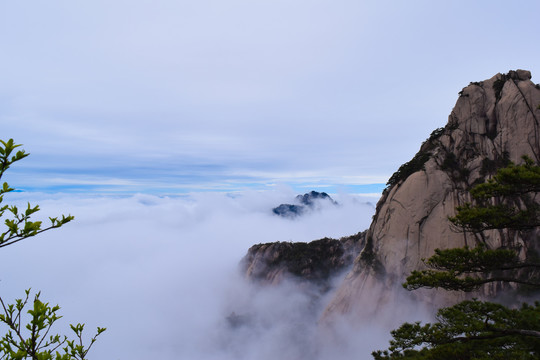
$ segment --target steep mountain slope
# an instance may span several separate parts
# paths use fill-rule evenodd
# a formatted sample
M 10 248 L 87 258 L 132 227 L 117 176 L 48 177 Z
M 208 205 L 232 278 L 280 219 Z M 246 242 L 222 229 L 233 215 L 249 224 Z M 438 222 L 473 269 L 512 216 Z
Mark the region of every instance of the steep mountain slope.
M 532 83 L 530 71 L 517 70 L 504 74 L 498 74 L 488 80 L 471 83 L 461 91 L 445 127 L 433 131 L 412 160 L 401 166 L 391 178 L 376 207 L 376 213 L 369 229 L 365 232 L 357 246 L 363 246 L 352 267 L 325 310 L 322 320 L 328 323 L 343 315 L 353 321 L 362 321 L 371 316 L 380 316 L 380 310 L 396 308 L 407 298 L 428 303 L 447 304 L 463 299 L 464 294 L 440 291 L 418 290 L 411 293 L 401 288 L 401 283 L 412 270 L 425 268 L 422 259 L 431 257 L 437 247 L 442 249 L 477 245 L 480 241 L 490 248 L 506 247 L 516 249 L 522 259 L 540 254 L 539 229 L 522 232 L 496 230 L 486 231 L 479 235 L 463 232 L 452 226 L 447 217 L 455 215 L 455 207 L 471 201 L 469 190 L 472 186 L 487 179 L 510 161 L 520 163 L 524 154 L 540 164 L 540 86 Z M 271 243 L 252 247 L 243 261 L 246 276 L 275 284 L 288 274 L 309 282 L 314 274 L 327 274 L 325 269 L 317 270 L 314 264 L 313 252 L 298 252 L 299 247 L 292 244 Z M 324 255 L 324 248 L 314 244 L 317 249 L 315 262 L 324 266 L 342 264 L 339 252 L 333 250 Z M 488 297 L 498 295 L 509 286 L 494 283 L 485 286 L 478 292 L 467 296 Z M 540 195 L 533 199 L 540 204 Z
M 492 248 L 507 246 L 518 250 L 523 258 L 537 251 L 537 241 L 528 241 L 536 236 L 537 230 L 526 234 L 495 231 L 484 232 L 481 237 L 461 232 L 451 226 L 447 216 L 454 215 L 456 206 L 471 200 L 467 190 L 474 184 L 485 180 L 499 167 L 510 161 L 519 163 L 522 155 L 528 155 L 539 164 L 540 160 L 540 87 L 532 83 L 530 71 L 518 70 L 503 74 L 498 74 L 488 80 L 472 83 L 463 89 L 445 127 L 434 131 L 413 159 L 401 167 L 392 177 L 377 206 L 376 215 L 366 235 L 366 245 L 356 260 L 353 268 L 337 291 L 324 316 L 328 320 L 335 314 L 359 315 L 376 312 L 379 307 L 402 296 L 409 296 L 399 285 L 411 270 L 423 267 L 422 258 L 429 258 L 436 248 L 447 248 L 473 246 L 480 241 Z M 413 295 L 427 301 L 457 300 L 450 294 L 419 291 Z M 497 283 L 484 288 L 477 296 L 490 296 L 497 292 Z

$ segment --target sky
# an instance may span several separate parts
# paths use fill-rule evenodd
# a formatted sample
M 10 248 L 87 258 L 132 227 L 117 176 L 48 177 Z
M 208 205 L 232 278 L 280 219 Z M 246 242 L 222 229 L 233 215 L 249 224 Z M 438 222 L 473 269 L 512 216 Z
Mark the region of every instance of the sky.
M 335 345 L 321 340 L 317 320 L 330 297 L 318 298 L 314 306 L 310 290 L 289 283 L 262 289 L 244 279 L 237 266 L 251 244 L 275 241 L 302 241 L 350 235 L 368 229 L 379 194 L 394 171 L 413 156 L 433 129 L 444 126 L 460 91 L 464 86 L 513 69 L 531 69 L 534 82 L 539 82 L 538 14 L 539 1 L 420 1 L 278 0 L 268 1 L 100 0 L 86 1 L 0 1 L 0 139 L 13 139 L 32 155 L 10 168 L 1 179 L 22 192 L 5 194 L 4 204 L 40 204 L 36 219 L 72 213 L 76 220 L 61 228 L 1 249 L 0 294 L 7 302 L 23 295 L 24 288 L 40 289 L 44 300 L 62 305 L 59 333 L 71 322 L 86 322 L 88 334 L 97 326 L 108 327 L 91 352 L 90 359 L 180 359 L 223 360 L 310 359 L 323 360 L 368 359 L 370 351 L 386 347 L 390 331 L 405 320 L 420 320 L 433 311 L 403 300 L 388 307 L 373 323 L 345 324 Z M 295 220 L 272 215 L 271 209 L 281 203 L 292 203 L 296 194 L 311 190 L 328 191 L 340 206 L 327 205 Z M 233 311 L 254 319 L 246 328 L 230 329 L 224 319 Z
M 534 82 L 540 76 L 537 20 L 540 4 L 536 1 L 518 1 L 510 6 L 504 1 L 325 1 L 317 0 L 279 1 L 175 1 L 171 0 L 91 1 L 2 1 L 0 5 L 0 118 L 3 139 L 13 138 L 32 155 L 12 168 L 5 178 L 12 186 L 25 191 L 125 194 L 141 193 L 166 195 L 205 191 L 269 190 L 284 184 L 300 191 L 315 189 L 330 192 L 379 193 L 392 173 L 403 163 L 410 160 L 433 129 L 444 126 L 461 89 L 471 82 L 489 78 L 497 73 L 519 68 L 532 70 Z

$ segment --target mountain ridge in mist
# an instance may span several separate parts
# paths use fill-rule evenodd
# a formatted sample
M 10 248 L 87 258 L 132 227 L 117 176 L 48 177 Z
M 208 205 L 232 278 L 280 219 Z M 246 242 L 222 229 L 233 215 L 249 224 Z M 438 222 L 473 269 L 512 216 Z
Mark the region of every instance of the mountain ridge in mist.
M 297 195 L 295 198 L 295 203 L 293 204 L 284 203 L 272 209 L 272 212 L 276 215 L 289 218 L 294 218 L 301 215 L 305 214 L 307 211 L 315 209 L 321 201 L 325 201 L 330 203 L 334 205 L 339 205 L 336 201 L 325 192 L 312 191 L 301 195 Z
M 242 269 L 248 279 L 269 284 L 278 284 L 291 276 L 300 281 L 305 281 L 317 284 L 324 290 L 328 290 L 328 284 L 331 278 L 339 272 L 349 268 L 360 251 L 364 247 L 366 231 L 338 239 L 325 238 L 308 242 L 280 242 L 257 244 L 252 246 L 242 261 Z

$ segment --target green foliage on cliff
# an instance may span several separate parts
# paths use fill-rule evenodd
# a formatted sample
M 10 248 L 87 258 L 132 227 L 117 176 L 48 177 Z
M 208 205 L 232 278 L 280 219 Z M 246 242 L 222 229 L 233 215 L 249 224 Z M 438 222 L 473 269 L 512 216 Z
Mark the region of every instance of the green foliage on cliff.
M 424 165 L 430 158 L 432 154 L 431 151 L 436 147 L 437 141 L 445 132 L 453 130 L 457 128 L 457 124 L 453 123 L 449 123 L 444 127 L 438 128 L 432 131 L 429 137 L 423 143 L 420 151 L 408 162 L 402 164 L 394 174 L 390 178 L 387 183 L 387 189 L 403 180 L 407 179 L 412 174 L 419 171 L 424 170 Z
M 52 326 L 62 317 L 57 313 L 61 308 L 57 305 L 53 306 L 42 301 L 39 292 L 30 301 L 30 290 L 26 290 L 24 298 L 18 299 L 12 304 L 6 303 L 0 295 L 0 323 L 6 327 L 7 331 L 0 339 L 0 359 L 20 360 L 24 359 L 41 360 L 82 360 L 87 359 L 87 354 L 99 335 L 104 332 L 105 328 L 98 328 L 95 336 L 91 338 L 88 346 L 83 345 L 83 334 L 84 324 L 70 325 L 75 337 L 71 340 L 66 336 L 51 333 Z M 14 205 L 3 204 L 5 194 L 14 191 L 5 181 L 0 189 L 0 218 L 4 219 L 4 231 L 0 233 L 0 247 L 8 246 L 37 235 L 45 231 L 61 227 L 74 219 L 72 215 L 49 218 L 50 223 L 45 227 L 41 221 L 33 221 L 32 217 L 39 211 L 39 206 L 33 206 L 28 203 L 26 209 L 20 210 Z M 12 138 L 7 141 L 0 140 L 0 179 L 12 164 L 28 156 L 24 150 L 15 150 L 22 145 L 15 144 Z
M 500 100 L 500 99 L 502 95 L 502 90 L 504 86 L 504 85 L 508 79 L 509 78 L 507 74 L 503 74 L 500 79 L 495 80 L 492 87 L 495 92 L 496 100 Z
M 524 304 L 519 308 L 510 308 L 496 303 L 473 300 L 438 310 L 435 323 L 406 323 L 391 333 L 393 338 L 388 349 L 371 353 L 376 360 L 393 359 L 540 359 L 540 303 Z M 524 285 L 531 289 L 540 290 L 540 280 L 537 275 L 540 264 L 532 259 L 522 260 L 513 249 L 488 249 L 483 244 L 473 248 L 436 250 L 435 255 L 425 261 L 429 270 L 413 271 L 404 285 L 409 291 L 424 287 L 468 292 L 490 282 L 516 283 Z M 524 156 L 524 165 L 511 164 L 498 170 L 493 179 L 472 188 L 471 193 L 475 202 L 457 208 L 457 215 L 450 220 L 463 230 L 479 233 L 488 229 L 505 229 L 520 231 L 538 226 L 537 207 L 531 196 L 540 190 L 540 167 Z
M 466 181 L 470 173 L 469 169 L 461 165 L 459 160 L 453 152 L 447 152 L 441 165 L 440 164 L 440 169 L 448 173 L 451 178 L 456 182 L 461 181 Z
M 344 250 L 343 244 L 338 240 L 327 238 L 321 239 L 307 243 L 303 242 L 287 243 L 281 243 L 282 247 L 286 247 L 268 264 L 271 267 L 281 266 L 287 269 L 290 274 L 309 279 L 327 279 L 330 275 L 339 270 L 346 264 L 343 262 Z
M 432 153 L 426 152 L 420 152 L 416 154 L 414 158 L 400 166 L 398 170 L 391 176 L 387 183 L 387 188 L 390 187 L 407 178 L 412 174 L 416 172 L 424 169 L 425 164 L 429 159 Z

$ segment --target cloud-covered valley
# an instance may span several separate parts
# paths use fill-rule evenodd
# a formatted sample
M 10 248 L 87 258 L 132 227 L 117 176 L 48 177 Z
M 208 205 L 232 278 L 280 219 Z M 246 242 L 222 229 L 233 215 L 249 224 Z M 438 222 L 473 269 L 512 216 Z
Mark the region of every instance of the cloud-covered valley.
M 199 193 L 173 198 L 142 195 L 123 197 L 86 197 L 78 195 L 49 195 L 33 193 L 12 193 L 6 200 L 24 205 L 26 201 L 40 204 L 42 217 L 71 213 L 76 220 L 62 228 L 2 249 L 1 285 L 3 297 L 7 300 L 22 296 L 25 288 L 41 289 L 43 299 L 61 305 L 64 318 L 59 332 L 69 323 L 84 322 L 89 335 L 98 325 L 109 328 L 95 345 L 90 357 L 96 359 L 263 359 L 340 358 L 334 349 L 330 357 L 326 357 L 324 347 L 317 347 L 321 336 L 317 321 L 327 299 L 321 297 L 315 303 L 308 289 L 299 289 L 291 282 L 278 287 L 260 287 L 248 283 L 239 271 L 239 262 L 252 244 L 277 241 L 309 241 L 325 237 L 339 238 L 365 230 L 369 225 L 377 197 L 341 194 L 333 195 L 340 205 L 336 206 L 329 204 L 295 219 L 282 218 L 271 213 L 272 207 L 295 198 L 292 190 L 284 188 L 276 191 L 234 193 Z M 356 353 L 363 350 L 365 357 L 373 350 L 384 346 L 388 338 L 387 329 L 371 329 L 361 337 L 361 333 L 354 334 L 358 341 L 346 343 Z M 233 312 L 239 316 L 249 316 L 249 322 L 235 327 L 227 319 Z M 341 343 L 340 352 L 347 348 Z

